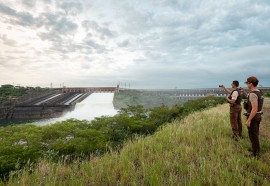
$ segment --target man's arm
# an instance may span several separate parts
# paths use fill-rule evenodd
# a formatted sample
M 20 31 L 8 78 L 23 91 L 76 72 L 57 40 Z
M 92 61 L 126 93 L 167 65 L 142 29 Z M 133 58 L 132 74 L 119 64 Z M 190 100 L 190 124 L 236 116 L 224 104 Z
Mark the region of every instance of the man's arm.
M 234 104 L 236 100 L 234 99 L 229 99 L 227 96 L 227 101 L 232 104 Z
M 250 99 L 252 107 L 251 113 L 250 114 L 246 122 L 246 126 L 249 127 L 250 127 L 251 120 L 254 118 L 257 113 L 258 109 L 258 98 L 256 94 L 252 93 L 250 95 Z
M 232 91 L 228 89 L 223 85 L 222 86 L 223 90 L 229 94 L 233 93 L 232 92 Z
M 240 90 L 243 94 L 246 98 L 248 94 L 247 93 L 243 88 L 240 88 Z
M 234 104 L 236 102 L 237 98 L 239 95 L 240 94 L 236 91 L 235 90 L 232 94 L 232 96 L 230 100 L 227 96 L 227 101 L 232 104 Z

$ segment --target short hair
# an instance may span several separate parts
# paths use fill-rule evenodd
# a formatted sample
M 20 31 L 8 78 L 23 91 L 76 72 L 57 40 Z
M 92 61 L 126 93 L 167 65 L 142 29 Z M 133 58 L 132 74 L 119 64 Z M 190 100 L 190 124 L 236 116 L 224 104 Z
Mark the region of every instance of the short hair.
M 258 85 L 259 81 L 256 77 L 252 76 L 248 78 L 247 79 L 246 83 L 252 83 L 254 87 L 255 86 L 256 87 Z
M 235 86 L 239 87 L 237 86 L 239 86 L 239 81 L 235 80 L 232 82 Z

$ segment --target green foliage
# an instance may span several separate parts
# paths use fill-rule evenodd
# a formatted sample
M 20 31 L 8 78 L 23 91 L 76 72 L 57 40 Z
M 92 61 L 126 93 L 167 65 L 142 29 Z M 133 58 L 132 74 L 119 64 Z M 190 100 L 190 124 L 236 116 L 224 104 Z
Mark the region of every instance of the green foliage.
M 34 163 L 40 159 L 47 158 L 56 161 L 64 157 L 69 157 L 70 160 L 87 156 L 93 153 L 105 153 L 107 148 L 121 146 L 123 142 L 137 135 L 145 135 L 152 134 L 161 126 L 178 118 L 181 119 L 191 112 L 214 106 L 220 103 L 224 103 L 223 99 L 212 97 L 189 101 L 183 106 L 176 105 L 171 107 L 163 105 L 159 107 L 147 109 L 140 105 L 128 107 L 120 110 L 119 114 L 113 117 L 103 117 L 97 118 L 91 122 L 87 121 L 81 121 L 73 119 L 51 125 L 41 127 L 30 125 L 9 126 L 0 128 L 0 176 L 6 176 L 11 170 L 21 169 L 27 162 Z
M 20 96 L 24 94 L 27 89 L 23 87 L 13 87 L 12 85 L 10 86 L 3 86 L 3 84 L 1 88 L 0 86 L 0 97 L 9 96 Z
M 147 110 L 142 106 L 144 105 L 128 105 L 127 108 L 121 108 L 119 112 L 121 114 L 127 115 L 129 116 L 133 116 L 143 119 L 147 117 L 146 114 Z
M 270 92 L 269 91 L 265 91 L 267 92 L 264 92 L 264 96 L 266 97 L 270 97 Z
M 178 117 L 180 117 L 183 110 L 183 107 L 179 106 L 175 106 L 170 108 L 170 107 L 164 105 L 162 106 L 150 109 L 150 113 L 149 116 L 150 120 L 155 123 L 155 125 L 159 126 L 165 123 L 170 122 Z
M 184 104 L 185 111 L 184 112 L 188 114 L 188 113 L 201 110 L 207 108 L 215 107 L 217 104 L 221 104 L 226 103 L 226 99 L 221 97 L 210 96 L 208 97 L 202 98 L 200 99 L 190 100 Z
M 15 86 L 7 84 L 8 85 L 2 85 L 0 88 L 0 106 L 3 105 L 9 105 L 13 102 L 18 98 L 26 94 L 32 95 L 34 93 L 48 92 L 58 90 L 56 89 L 52 90 L 48 88 L 34 87 L 27 87 Z
M 108 143 L 106 135 L 100 131 L 90 128 L 90 125 L 86 121 L 68 120 L 68 121 L 48 126 L 41 127 L 30 125 L 9 126 L 0 128 L 0 173 L 1 177 L 6 176 L 11 170 L 20 169 L 28 162 L 34 163 L 41 158 L 47 157 L 58 160 L 61 157 L 67 155 L 75 157 L 83 156 L 98 151 L 104 151 L 106 146 Z
M 15 167 L 20 168 L 24 165 L 29 161 L 34 162 L 41 156 L 42 146 L 40 142 L 42 136 L 40 129 L 34 126 L 30 125 L 24 125 L 22 126 L 9 126 L 4 128 L 0 128 L 0 165 L 0 175 L 6 175 L 9 171 L 14 170 Z
M 15 87 L 11 85 L 2 85 L 0 88 L 0 105 L 3 104 L 7 103 L 7 102 L 11 101 L 11 98 L 22 96 L 24 93 L 25 95 L 25 93 L 27 89 L 23 87 Z

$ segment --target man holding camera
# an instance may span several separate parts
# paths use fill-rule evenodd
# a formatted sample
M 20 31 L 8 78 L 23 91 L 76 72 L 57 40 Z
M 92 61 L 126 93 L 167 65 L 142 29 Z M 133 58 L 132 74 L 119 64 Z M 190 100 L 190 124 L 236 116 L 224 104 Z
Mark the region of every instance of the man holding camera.
M 261 115 L 263 114 L 262 110 L 264 98 L 263 96 L 263 92 L 257 89 L 258 82 L 259 82 L 257 78 L 253 76 L 247 78 L 246 84 L 250 91 L 248 95 L 247 106 L 246 111 L 247 109 L 247 116 L 246 125 L 248 129 L 248 132 L 250 140 L 252 145 L 252 149 L 249 150 L 251 151 L 253 156 L 258 157 L 260 152 L 259 133 L 259 127 L 261 120 Z
M 242 124 L 241 117 L 242 107 L 241 105 L 242 95 L 239 89 L 238 90 L 239 83 L 236 79 L 235 81 L 233 81 L 231 85 L 233 90 L 231 90 L 227 89 L 224 85 L 220 85 L 220 87 L 224 88 L 222 89 L 229 94 L 231 94 L 227 97 L 227 101 L 230 105 L 230 121 L 233 134 L 232 138 L 233 137 L 236 141 L 237 140 L 240 138 L 242 138 Z

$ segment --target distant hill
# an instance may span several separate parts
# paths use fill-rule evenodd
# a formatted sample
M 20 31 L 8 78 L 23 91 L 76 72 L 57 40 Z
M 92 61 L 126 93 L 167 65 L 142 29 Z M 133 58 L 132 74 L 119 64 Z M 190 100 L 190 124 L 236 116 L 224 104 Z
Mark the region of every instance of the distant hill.
M 19 177 L 13 176 L 6 185 L 112 185 L 219 185 L 270 185 L 270 118 L 270 106 L 265 107 L 265 115 L 261 125 L 261 143 L 262 153 L 260 159 L 247 157 L 248 153 L 247 150 L 250 145 L 246 128 L 244 131 L 244 139 L 237 142 L 232 139 L 228 113 L 228 105 L 221 105 L 214 108 L 199 112 L 193 113 L 184 119 L 165 126 L 153 135 L 146 137 L 138 137 L 132 141 L 128 141 L 119 152 L 115 151 L 111 152 L 99 157 L 94 156 L 86 160 L 70 163 L 53 163 L 43 160 L 35 167 L 31 168 L 30 174 L 26 171 L 22 171 Z

